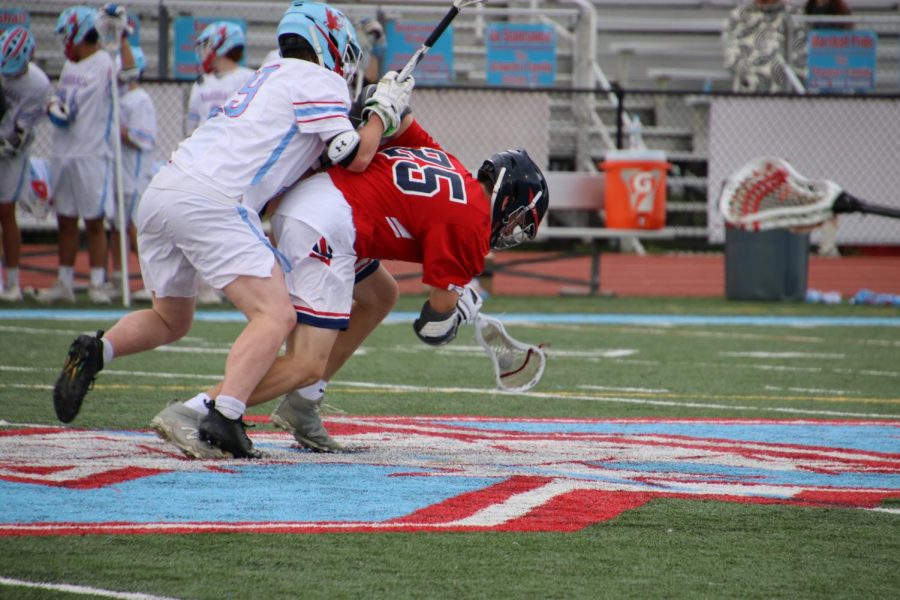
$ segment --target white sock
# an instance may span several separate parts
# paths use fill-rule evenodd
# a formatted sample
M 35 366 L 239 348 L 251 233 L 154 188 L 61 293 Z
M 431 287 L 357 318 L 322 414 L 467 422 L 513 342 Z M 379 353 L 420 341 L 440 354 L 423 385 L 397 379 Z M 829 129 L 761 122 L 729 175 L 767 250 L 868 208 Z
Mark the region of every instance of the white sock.
M 91 287 L 97 288 L 102 286 L 105 281 L 105 269 L 102 267 L 90 267 L 90 283 Z
M 74 267 L 64 266 L 60 266 L 58 269 L 58 278 L 61 283 L 68 289 L 73 289 L 74 283 Z
M 101 338 L 103 346 L 103 364 L 106 368 L 113 360 L 115 355 L 113 346 L 109 340 L 105 338 Z
M 218 395 L 215 400 L 215 408 L 223 415 L 227 418 L 232 420 L 240 418 L 243 414 L 246 408 L 246 404 L 236 398 L 223 395 Z
M 324 380 L 320 380 L 313 384 L 297 390 L 298 394 L 303 398 L 312 401 L 316 401 L 322 398 L 324 395 L 328 382 Z
M 6 287 L 11 289 L 12 288 L 20 286 L 19 272 L 19 268 L 17 267 L 15 268 L 7 268 L 6 273 Z
M 184 402 L 185 406 L 197 412 L 205 415 L 209 412 L 205 403 L 212 399 L 205 393 L 201 392 L 192 398 Z

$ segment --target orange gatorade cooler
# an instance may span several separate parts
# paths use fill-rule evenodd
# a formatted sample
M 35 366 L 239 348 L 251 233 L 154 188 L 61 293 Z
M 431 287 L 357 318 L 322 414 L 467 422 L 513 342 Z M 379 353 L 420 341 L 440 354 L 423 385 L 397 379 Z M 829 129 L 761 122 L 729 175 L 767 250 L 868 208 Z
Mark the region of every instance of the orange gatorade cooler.
M 606 153 L 605 160 L 599 167 L 606 173 L 605 194 L 604 203 L 607 227 L 621 229 L 660 229 L 665 226 L 666 180 L 667 171 L 671 166 L 666 159 L 665 152 L 654 150 L 614 150 Z

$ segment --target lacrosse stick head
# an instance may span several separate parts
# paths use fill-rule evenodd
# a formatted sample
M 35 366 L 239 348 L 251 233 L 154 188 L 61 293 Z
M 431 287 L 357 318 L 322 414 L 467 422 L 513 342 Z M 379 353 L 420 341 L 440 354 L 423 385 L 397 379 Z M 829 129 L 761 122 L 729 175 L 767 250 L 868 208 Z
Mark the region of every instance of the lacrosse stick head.
M 543 374 L 546 362 L 546 355 L 540 347 L 521 342 L 511 337 L 498 319 L 479 313 L 475 321 L 475 338 L 491 359 L 494 368 L 497 387 L 505 391 L 518 392 L 528 391 L 539 382 Z
M 719 201 L 719 208 L 726 222 L 740 229 L 755 231 L 795 227 L 820 225 L 832 217 L 834 201 L 843 191 L 836 183 L 825 180 L 811 180 L 802 176 L 784 159 L 768 157 L 755 159 L 731 175 L 725 183 Z

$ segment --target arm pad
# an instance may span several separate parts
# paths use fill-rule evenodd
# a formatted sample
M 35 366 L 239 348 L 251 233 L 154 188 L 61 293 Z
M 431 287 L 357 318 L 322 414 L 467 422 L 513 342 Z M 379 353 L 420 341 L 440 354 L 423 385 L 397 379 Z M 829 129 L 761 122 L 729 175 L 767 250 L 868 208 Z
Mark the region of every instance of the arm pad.
M 421 310 L 419 318 L 414 321 L 413 326 L 416 335 L 427 344 L 436 346 L 446 344 L 452 341 L 456 336 L 459 324 L 459 318 L 455 309 L 444 313 L 435 312 L 427 300 Z
M 323 160 L 322 163 L 328 165 L 337 164 L 345 167 L 351 164 L 358 151 L 360 140 L 360 135 L 354 130 L 348 130 L 337 135 L 328 142 L 325 153 L 327 161 Z

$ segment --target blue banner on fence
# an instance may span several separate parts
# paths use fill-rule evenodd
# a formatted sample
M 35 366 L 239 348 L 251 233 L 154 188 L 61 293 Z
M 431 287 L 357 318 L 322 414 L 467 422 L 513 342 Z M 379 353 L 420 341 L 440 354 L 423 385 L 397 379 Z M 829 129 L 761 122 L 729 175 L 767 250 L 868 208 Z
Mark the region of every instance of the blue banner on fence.
M 194 45 L 197 37 L 208 24 L 218 21 L 227 21 L 237 23 L 246 34 L 247 24 L 244 19 L 234 18 L 200 17 L 181 16 L 176 18 L 174 22 L 175 49 L 174 56 L 174 75 L 175 79 L 190 80 L 196 79 L 200 73 Z M 246 65 L 246 53 L 240 64 Z
M 531 25 L 494 24 L 488 26 L 486 57 L 487 82 L 493 85 L 516 86 L 549 86 L 554 84 L 556 73 L 556 33 L 552 26 L 539 24 Z
M 400 71 L 423 43 L 434 29 L 434 22 L 402 21 L 388 21 L 386 62 L 389 70 Z M 441 85 L 449 83 L 453 76 L 453 27 L 451 24 L 435 43 L 415 69 L 414 74 L 417 84 Z
M 865 92 L 875 88 L 876 76 L 877 33 L 870 31 L 860 31 L 844 32 L 829 30 L 811 30 L 808 40 L 808 87 L 810 91 L 845 92 Z
M 27 29 L 30 28 L 30 16 L 26 9 L 22 8 L 2 8 L 0 11 L 0 32 L 2 32 L 9 28 L 16 26 L 21 26 Z

